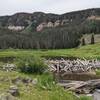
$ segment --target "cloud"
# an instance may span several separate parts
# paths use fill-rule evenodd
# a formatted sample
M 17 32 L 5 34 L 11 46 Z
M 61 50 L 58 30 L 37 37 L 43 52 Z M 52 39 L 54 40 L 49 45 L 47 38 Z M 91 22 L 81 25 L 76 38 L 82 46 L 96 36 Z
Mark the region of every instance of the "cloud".
M 32 12 L 30 13 L 37 11 L 41 11 L 51 13 L 59 13 L 57 14 L 65 13 L 71 11 L 84 9 L 91 8 L 100 7 L 100 0 L 1 0 L 0 3 L 0 15 L 15 14 L 13 13 L 20 12 Z

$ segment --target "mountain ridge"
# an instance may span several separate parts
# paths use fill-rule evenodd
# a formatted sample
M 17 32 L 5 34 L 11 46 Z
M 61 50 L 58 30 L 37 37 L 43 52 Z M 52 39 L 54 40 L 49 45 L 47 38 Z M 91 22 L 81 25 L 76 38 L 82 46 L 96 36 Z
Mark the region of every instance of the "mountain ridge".
M 3 15 L 0 15 L 0 17 L 8 16 L 12 16 L 16 14 L 24 13 L 27 14 L 32 14 L 36 13 L 40 12 L 38 13 L 50 14 L 61 15 L 71 13 L 83 11 L 90 10 L 100 9 L 99 7 L 95 8 L 88 8 L 79 10 L 75 10 L 62 13 L 61 14 L 53 13 L 49 12 L 51 13 L 47 12 L 38 11 L 32 12 L 17 12 L 12 14 L 8 14 L 7 16 L 7 14 Z
M 23 12 L 21 13 L 17 13 L 10 16 L 1 16 L 0 19 L 0 26 L 6 27 L 11 26 L 24 26 L 25 28 L 31 24 L 29 23 L 32 23 L 36 25 L 36 23 L 38 27 L 39 25 L 40 24 L 44 22 L 46 23 L 47 22 L 53 22 L 53 23 L 59 20 L 60 21 L 64 20 L 64 23 L 68 23 L 65 21 L 67 21 L 66 19 L 70 20 L 74 19 L 72 20 L 76 19 L 74 20 L 80 19 L 80 17 L 83 17 L 84 20 L 84 16 L 86 20 L 86 17 L 90 17 L 90 15 L 99 15 L 100 17 L 100 8 L 93 8 L 91 9 L 83 10 L 71 12 L 58 15 L 59 14 L 47 13 L 41 12 L 27 13 Z

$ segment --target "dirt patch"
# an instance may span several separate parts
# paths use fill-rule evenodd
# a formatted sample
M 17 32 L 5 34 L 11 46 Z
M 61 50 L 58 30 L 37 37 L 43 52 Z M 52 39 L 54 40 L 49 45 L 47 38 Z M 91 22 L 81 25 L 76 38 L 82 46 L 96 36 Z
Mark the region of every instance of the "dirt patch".
M 0 62 L 8 63 L 9 62 L 13 62 L 15 58 L 16 57 L 0 57 Z

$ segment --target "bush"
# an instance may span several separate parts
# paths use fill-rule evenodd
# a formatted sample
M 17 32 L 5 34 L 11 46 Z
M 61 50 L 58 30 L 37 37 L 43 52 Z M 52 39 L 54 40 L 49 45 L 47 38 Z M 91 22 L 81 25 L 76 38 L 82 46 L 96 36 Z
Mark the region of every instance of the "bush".
M 17 66 L 19 70 L 19 71 L 30 74 L 41 74 L 45 72 L 47 68 L 47 67 L 44 63 L 43 59 L 39 57 L 34 57 L 36 56 L 32 57 L 25 57 L 21 58 L 23 57 L 17 59 Z

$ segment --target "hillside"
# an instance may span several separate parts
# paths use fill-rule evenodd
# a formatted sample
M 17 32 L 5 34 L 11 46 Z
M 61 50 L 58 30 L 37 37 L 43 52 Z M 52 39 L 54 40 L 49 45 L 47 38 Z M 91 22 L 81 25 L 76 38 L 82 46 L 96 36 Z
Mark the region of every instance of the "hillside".
M 47 14 L 42 12 L 28 13 L 17 13 L 11 16 L 1 16 L 0 19 L 0 40 L 1 42 L 0 47 L 1 49 L 10 48 L 29 49 L 29 48 L 39 49 L 48 49 L 67 48 L 71 48 L 79 46 L 79 45 L 81 42 L 81 38 L 82 38 L 84 34 L 90 34 L 94 33 L 96 34 L 100 34 L 100 8 L 96 8 L 94 9 L 90 9 L 79 11 L 72 12 L 63 14 L 62 15 L 52 14 Z M 7 35 L 10 33 L 12 33 L 12 35 Z M 1 41 L 4 40 L 6 41 Z M 12 37 L 12 41 L 11 39 Z
M 12 27 L 12 28 L 15 27 L 24 27 L 24 29 L 28 27 L 31 23 L 32 25 L 31 27 L 34 29 L 31 31 L 37 31 L 35 30 L 40 31 L 38 30 L 39 26 L 40 26 L 44 28 L 47 27 L 51 27 L 64 26 L 68 25 L 66 26 L 77 25 L 81 25 L 86 22 L 92 20 L 99 21 L 100 19 L 100 10 L 99 8 L 95 9 L 97 8 L 93 9 L 90 9 L 79 11 L 72 12 L 63 14 L 62 15 L 52 14 L 47 14 L 42 12 L 28 13 L 17 13 L 11 16 L 1 16 L 0 19 L 0 25 L 1 27 L 5 27 L 9 29 Z M 17 30 L 16 28 L 15 30 Z

